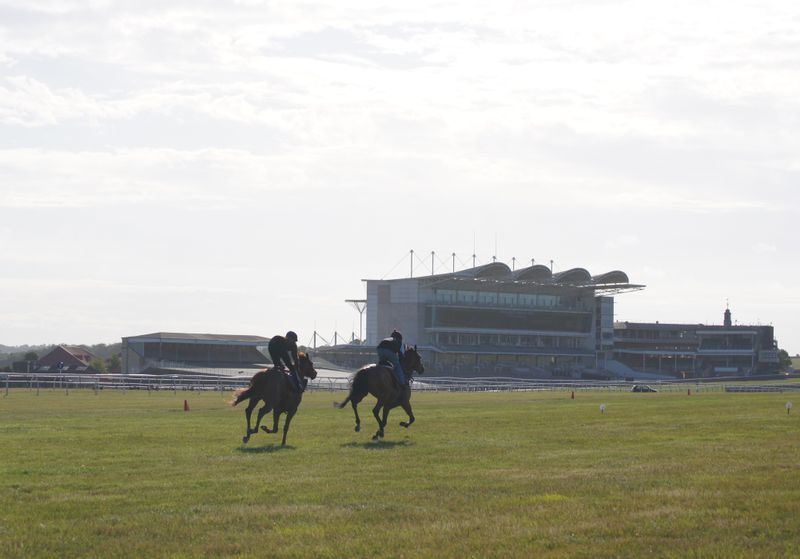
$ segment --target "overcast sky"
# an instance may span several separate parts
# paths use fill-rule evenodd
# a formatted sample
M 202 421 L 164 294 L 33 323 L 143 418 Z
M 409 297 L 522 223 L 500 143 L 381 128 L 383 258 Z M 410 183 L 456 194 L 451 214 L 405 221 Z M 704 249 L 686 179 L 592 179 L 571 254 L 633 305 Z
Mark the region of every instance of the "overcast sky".
M 800 12 L 797 1 L 543 1 L 534 2 L 364 1 L 308 2 L 296 1 L 0 0 L 0 344 L 117 342 L 123 336 L 163 331 L 272 335 L 294 328 L 306 342 L 315 328 L 325 335 L 358 333 L 358 315 L 342 300 L 366 296 L 362 279 L 407 276 L 409 249 L 420 255 L 414 274 L 430 273 L 430 251 L 436 251 L 436 272 L 448 271 L 454 251 L 459 263 L 470 264 L 474 246 L 478 261 L 554 261 L 555 271 L 585 266 L 593 275 L 619 268 L 647 289 L 617 297 L 617 320 L 720 324 L 727 298 L 738 324 L 774 324 L 781 347 L 800 353 L 800 260 L 797 256 L 800 161 Z

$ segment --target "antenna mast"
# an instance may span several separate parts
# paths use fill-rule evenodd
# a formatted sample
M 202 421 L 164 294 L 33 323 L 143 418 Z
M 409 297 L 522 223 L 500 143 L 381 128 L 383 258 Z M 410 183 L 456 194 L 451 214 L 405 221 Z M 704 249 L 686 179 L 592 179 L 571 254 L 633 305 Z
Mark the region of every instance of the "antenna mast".
M 363 334 L 363 314 L 366 309 L 367 303 L 367 299 L 348 299 L 344 301 L 351 304 L 356 310 L 359 314 L 359 340 L 362 345 L 364 343 Z

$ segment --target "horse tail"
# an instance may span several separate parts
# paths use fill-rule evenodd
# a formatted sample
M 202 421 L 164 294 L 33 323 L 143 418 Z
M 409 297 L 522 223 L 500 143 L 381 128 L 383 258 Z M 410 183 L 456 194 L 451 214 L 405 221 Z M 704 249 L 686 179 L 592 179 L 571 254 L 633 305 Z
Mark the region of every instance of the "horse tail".
M 344 408 L 351 399 L 351 395 L 348 395 L 346 399 L 341 403 L 334 402 L 334 407 L 340 409 Z
M 231 401 L 231 406 L 235 406 L 242 401 L 249 398 L 252 392 L 253 387 L 252 385 L 245 389 L 240 389 L 234 392 L 234 400 Z
M 334 403 L 335 407 L 342 409 L 347 403 L 352 401 L 354 404 L 358 404 L 369 392 L 368 383 L 369 381 L 368 376 L 374 367 L 366 367 L 357 371 L 353 378 L 350 391 L 348 397 L 340 404 Z
M 231 405 L 235 406 L 242 401 L 255 395 L 260 394 L 268 378 L 268 374 L 274 369 L 268 369 L 257 372 L 251 379 L 249 386 L 245 389 L 240 389 L 234 392 L 234 400 L 231 401 Z

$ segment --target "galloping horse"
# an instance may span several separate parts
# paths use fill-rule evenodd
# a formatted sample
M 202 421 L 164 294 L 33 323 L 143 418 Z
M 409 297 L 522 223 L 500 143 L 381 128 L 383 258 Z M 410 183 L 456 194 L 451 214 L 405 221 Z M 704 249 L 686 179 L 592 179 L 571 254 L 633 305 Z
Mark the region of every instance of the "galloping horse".
M 350 392 L 345 401 L 340 404 L 333 404 L 340 409 L 350 402 L 354 411 L 356 423 L 355 428 L 356 433 L 360 431 L 360 421 L 357 406 L 368 393 L 377 398 L 377 404 L 372 410 L 379 427 L 372 439 L 376 441 L 384 437 L 384 429 L 387 423 L 389 411 L 394 407 L 402 406 L 409 417 L 409 421 L 399 423 L 403 427 L 408 428 L 415 420 L 410 403 L 411 390 L 410 385 L 400 386 L 393 372 L 385 366 L 379 364 L 367 366 L 361 369 L 354 375 Z M 410 381 L 413 377 L 413 373 L 424 374 L 424 369 L 421 358 L 415 347 L 407 348 L 400 360 L 402 367 Z
M 241 389 L 235 393 L 236 399 L 232 402 L 232 406 L 236 406 L 240 402 L 249 398 L 249 403 L 245 411 L 247 420 L 247 431 L 241 442 L 246 444 L 249 440 L 251 435 L 257 432 L 263 416 L 272 409 L 274 422 L 271 430 L 264 426 L 260 428 L 267 433 L 277 433 L 280 415 L 285 412 L 286 416 L 283 432 L 282 446 L 286 446 L 286 438 L 290 423 L 297 410 L 302 398 L 302 393 L 296 391 L 291 380 L 286 373 L 274 367 L 263 371 L 260 371 L 253 376 L 247 389 Z M 298 371 L 301 376 L 312 379 L 316 378 L 317 373 L 308 354 L 301 352 L 298 355 Z M 255 426 L 251 429 L 250 425 L 251 413 L 261 399 L 265 405 L 259 410 Z

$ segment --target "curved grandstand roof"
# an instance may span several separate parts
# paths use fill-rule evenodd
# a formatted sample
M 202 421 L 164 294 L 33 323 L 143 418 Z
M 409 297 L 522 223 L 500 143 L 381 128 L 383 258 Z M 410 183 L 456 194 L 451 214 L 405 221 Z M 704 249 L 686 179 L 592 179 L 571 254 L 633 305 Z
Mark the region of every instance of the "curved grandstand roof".
M 500 262 L 494 262 L 489 264 L 484 265 L 464 271 L 469 273 L 470 276 L 476 278 L 482 278 L 505 279 L 510 278 L 512 274 L 511 270 L 507 264 Z
M 552 272 L 547 266 L 541 265 L 535 265 L 517 270 L 513 273 L 514 279 L 522 281 L 549 281 L 552 277 Z
M 578 267 L 555 273 L 546 265 L 538 264 L 512 271 L 506 263 L 500 262 L 492 262 L 487 264 L 460 270 L 428 276 L 419 276 L 413 279 L 431 280 L 437 282 L 454 280 L 459 281 L 479 280 L 486 282 L 514 283 L 520 285 L 531 284 L 548 285 L 581 288 L 593 288 L 600 291 L 614 291 L 640 289 L 645 286 L 630 284 L 628 275 L 619 269 L 592 276 L 586 268 Z M 364 280 L 367 281 L 406 281 L 413 278 L 397 278 L 393 280 Z
M 591 274 L 585 268 L 574 268 L 559 273 L 553 274 L 553 281 L 562 284 L 583 284 L 591 282 L 592 278 Z
M 592 283 L 604 285 L 609 284 L 625 284 L 629 283 L 629 279 L 626 273 L 622 271 L 616 270 L 592 277 Z

